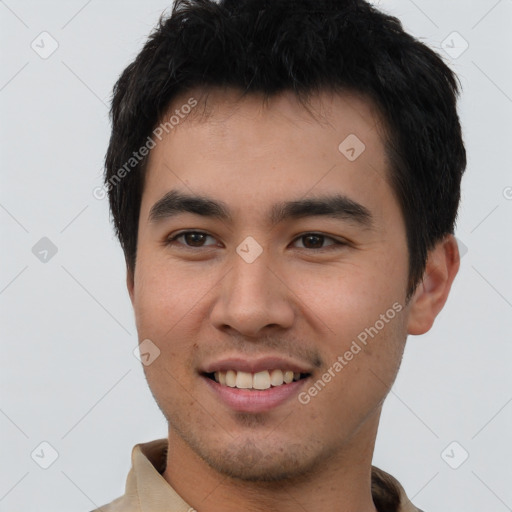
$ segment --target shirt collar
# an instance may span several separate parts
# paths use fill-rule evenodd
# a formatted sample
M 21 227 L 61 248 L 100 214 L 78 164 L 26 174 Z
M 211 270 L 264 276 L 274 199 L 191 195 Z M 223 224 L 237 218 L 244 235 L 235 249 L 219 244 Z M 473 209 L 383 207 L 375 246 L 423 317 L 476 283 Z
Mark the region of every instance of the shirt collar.
M 127 477 L 125 502 L 119 501 L 120 505 L 130 511 L 151 512 L 190 512 L 195 510 L 184 501 L 166 481 L 161 474 L 165 468 L 168 444 L 167 439 L 160 439 L 150 442 L 136 445 L 132 451 L 132 467 Z M 396 512 L 421 512 L 408 499 L 402 486 L 393 476 L 372 465 L 372 491 L 375 499 L 376 494 L 383 495 L 387 492 L 381 481 L 395 487 L 400 497 L 400 504 Z

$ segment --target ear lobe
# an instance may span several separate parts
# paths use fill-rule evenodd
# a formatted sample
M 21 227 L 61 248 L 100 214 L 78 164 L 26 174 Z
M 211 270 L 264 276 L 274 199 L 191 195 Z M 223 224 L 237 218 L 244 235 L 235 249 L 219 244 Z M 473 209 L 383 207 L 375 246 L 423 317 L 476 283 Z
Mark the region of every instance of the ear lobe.
M 415 335 L 424 334 L 430 330 L 437 316 L 445 304 L 454 279 L 460 267 L 460 257 L 457 242 L 453 235 L 447 235 L 444 239 L 437 243 L 435 247 L 429 252 L 423 279 L 418 285 L 410 304 L 408 323 L 408 334 Z

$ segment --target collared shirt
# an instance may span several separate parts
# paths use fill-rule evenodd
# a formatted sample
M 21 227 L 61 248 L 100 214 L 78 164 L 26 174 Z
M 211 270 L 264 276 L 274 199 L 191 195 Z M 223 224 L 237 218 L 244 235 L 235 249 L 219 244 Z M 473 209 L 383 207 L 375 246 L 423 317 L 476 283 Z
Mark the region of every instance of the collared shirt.
M 168 439 L 160 439 L 152 442 L 135 445 L 132 451 L 132 467 L 127 477 L 125 494 L 112 502 L 97 509 L 92 512 L 194 512 L 193 508 L 184 501 L 162 476 L 166 464 Z M 372 465 L 372 494 L 374 502 L 379 512 L 422 512 L 410 502 L 399 482 L 392 476 Z

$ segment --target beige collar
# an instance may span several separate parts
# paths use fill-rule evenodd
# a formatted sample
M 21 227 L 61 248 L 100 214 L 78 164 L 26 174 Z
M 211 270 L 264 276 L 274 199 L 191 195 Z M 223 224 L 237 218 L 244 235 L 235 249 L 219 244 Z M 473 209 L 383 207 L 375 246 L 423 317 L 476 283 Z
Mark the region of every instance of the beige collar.
M 166 463 L 167 445 L 167 439 L 160 439 L 150 442 L 136 445 L 132 451 L 132 467 L 127 478 L 125 495 L 119 498 L 113 502 L 98 509 L 93 512 L 194 512 L 193 508 L 180 497 L 161 475 Z M 390 495 L 386 488 L 390 486 L 396 489 L 400 504 L 395 512 L 421 512 L 409 500 L 399 482 L 392 476 L 372 465 L 372 494 L 376 503 Z

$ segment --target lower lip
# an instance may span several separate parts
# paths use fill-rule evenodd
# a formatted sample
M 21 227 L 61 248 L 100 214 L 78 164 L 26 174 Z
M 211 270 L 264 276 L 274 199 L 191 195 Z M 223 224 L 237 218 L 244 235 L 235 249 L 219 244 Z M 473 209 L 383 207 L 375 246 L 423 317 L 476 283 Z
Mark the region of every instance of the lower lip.
M 201 376 L 206 383 L 227 406 L 236 411 L 243 412 L 258 413 L 268 411 L 284 403 L 292 397 L 297 396 L 299 390 L 304 384 L 308 377 L 286 384 L 280 386 L 272 387 L 266 390 L 252 390 L 233 388 L 222 385 L 211 379 L 205 376 Z

